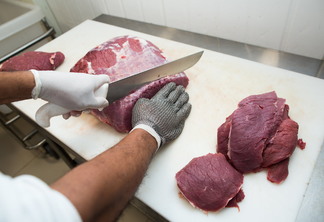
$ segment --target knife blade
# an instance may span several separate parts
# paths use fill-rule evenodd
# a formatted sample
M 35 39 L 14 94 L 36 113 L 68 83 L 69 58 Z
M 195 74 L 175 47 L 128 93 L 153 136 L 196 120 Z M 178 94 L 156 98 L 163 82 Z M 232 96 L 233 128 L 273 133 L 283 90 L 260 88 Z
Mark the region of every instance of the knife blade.
M 191 67 L 197 63 L 203 54 L 203 50 L 199 52 L 195 53 L 181 58 L 161 65 L 127 77 L 116 81 L 109 84 L 108 93 L 106 99 L 111 103 L 127 95 L 132 91 L 138 89 L 144 85 L 161 78 L 170 75 L 176 74 L 181 72 Z

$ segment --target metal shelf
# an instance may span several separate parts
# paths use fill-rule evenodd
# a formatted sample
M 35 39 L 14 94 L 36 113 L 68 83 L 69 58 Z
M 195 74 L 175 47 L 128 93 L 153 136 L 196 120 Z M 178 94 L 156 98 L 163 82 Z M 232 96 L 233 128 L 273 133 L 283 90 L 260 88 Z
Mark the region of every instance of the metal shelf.
M 18 113 L 10 103 L 6 105 L 2 105 L 2 108 L 5 108 L 5 112 L 0 109 L 0 126 L 13 136 L 17 142 L 21 144 L 22 147 L 28 150 L 37 150 L 41 149 L 47 154 L 57 159 L 61 158 L 67 165 L 71 168 L 75 167 L 78 163 L 73 155 L 69 153 L 55 142 L 48 137 L 33 123 L 27 118 Z
M 18 54 L 29 48 L 34 45 L 47 38 L 48 37 L 52 37 L 53 40 L 55 37 L 55 31 L 53 27 L 50 27 L 45 19 L 43 19 L 42 22 L 47 30 L 46 32 L 34 39 L 30 41 L 13 51 L 0 58 L 0 63 L 1 63 Z

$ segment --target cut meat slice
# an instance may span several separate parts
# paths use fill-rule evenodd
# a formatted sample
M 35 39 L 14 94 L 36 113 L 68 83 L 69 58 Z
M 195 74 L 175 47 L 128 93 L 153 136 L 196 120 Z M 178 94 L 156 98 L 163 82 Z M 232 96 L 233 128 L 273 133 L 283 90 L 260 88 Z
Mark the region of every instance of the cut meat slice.
M 112 82 L 165 63 L 167 62 L 160 49 L 149 41 L 137 37 L 129 36 L 120 36 L 122 37 L 117 37 L 98 46 L 90 51 L 74 65 L 71 69 L 72 72 L 82 72 L 92 74 L 107 74 Z M 188 84 L 189 80 L 183 72 L 175 75 L 169 76 L 153 82 L 129 94 L 129 95 L 112 103 L 102 111 L 94 110 L 92 112 L 99 120 L 110 125 L 120 132 L 127 132 L 131 130 L 131 116 L 132 109 L 137 100 L 143 97 L 150 98 L 166 84 L 170 82 L 175 82 L 184 86 L 185 88 Z
M 230 130 L 232 125 L 231 123 L 232 119 L 232 115 L 228 117 L 227 116 L 225 123 L 224 123 L 218 128 L 217 137 L 218 144 L 217 145 L 217 152 L 220 153 L 221 153 L 226 156 L 227 160 L 228 158 L 228 145 Z
M 281 161 L 291 156 L 294 151 L 297 144 L 298 124 L 294 121 L 290 119 L 287 119 L 282 122 L 277 131 L 275 135 L 270 141 L 263 153 L 263 161 L 262 165 L 263 167 L 267 167 L 280 162 Z
M 51 53 L 36 51 L 29 51 L 31 52 L 26 52 L 19 55 L 11 58 L 0 65 L 0 71 L 23 71 L 32 69 L 39 70 L 54 70 L 62 64 L 65 58 L 64 54 L 60 52 L 55 52 Z
M 243 182 L 243 175 L 233 168 L 227 161 L 224 155 L 219 153 L 220 154 L 210 154 L 192 159 L 187 165 L 176 174 L 177 184 L 182 194 L 192 205 L 205 211 L 217 211 L 225 207 L 229 202 L 232 199 L 238 194 L 241 189 Z M 244 198 L 244 194 L 237 198 L 240 202 Z M 235 201 L 236 204 L 239 201 Z
M 297 140 L 298 136 L 298 125 L 295 121 L 291 120 L 288 114 L 289 110 L 289 106 L 285 103 L 285 99 L 278 98 L 275 92 L 270 92 L 262 94 L 250 96 L 244 99 L 238 104 L 238 108 L 234 111 L 218 129 L 217 136 L 217 152 L 221 153 L 227 156 L 228 161 L 239 171 L 243 173 L 256 172 L 264 168 L 271 167 L 268 174 L 268 179 L 273 182 L 280 183 L 288 176 L 288 161 L 286 161 L 293 153 L 297 144 L 303 147 L 305 144 L 301 140 Z
M 265 94 L 250 96 L 241 101 L 238 108 L 232 115 L 231 127 L 228 146 L 228 154 L 229 158 L 236 169 L 243 173 L 251 172 L 260 168 L 263 160 L 262 155 L 265 147 L 268 141 L 275 133 L 283 118 L 284 106 L 285 100 L 278 98 L 275 92 L 265 93 Z
M 242 201 L 245 197 L 245 195 L 242 189 L 241 189 L 235 197 L 230 200 L 226 206 L 227 207 L 237 207 L 239 209 L 238 203 Z
M 280 184 L 281 183 L 288 177 L 289 172 L 288 168 L 289 162 L 289 158 L 286 159 L 278 163 L 273 165 L 268 169 L 267 178 L 270 181 L 274 183 Z

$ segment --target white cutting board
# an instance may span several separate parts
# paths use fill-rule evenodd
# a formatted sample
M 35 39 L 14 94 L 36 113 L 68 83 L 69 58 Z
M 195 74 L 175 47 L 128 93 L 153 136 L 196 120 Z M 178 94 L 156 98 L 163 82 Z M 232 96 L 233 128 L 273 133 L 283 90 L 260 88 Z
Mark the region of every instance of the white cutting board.
M 324 80 L 264 65 L 211 51 L 205 50 L 204 55 L 198 63 L 186 72 L 190 80 L 187 90 L 192 104 L 192 111 L 187 121 L 183 132 L 179 138 L 158 152 L 150 165 L 148 172 L 136 196 L 138 198 L 170 221 L 249 221 L 277 221 L 290 222 L 294 221 L 296 216 L 322 144 L 324 140 Z M 268 92 L 272 90 L 276 91 L 279 97 L 285 98 L 290 107 L 290 115 L 300 126 L 299 137 L 308 143 L 305 150 L 296 149 L 291 159 L 289 167 L 290 172 L 286 181 L 280 185 L 273 184 L 267 181 L 265 172 L 246 175 L 243 187 L 246 197 L 239 205 L 240 211 L 235 208 L 228 208 L 216 213 L 205 214 L 201 211 L 192 207 L 189 203 L 179 197 L 175 177 L 176 172 L 186 165 L 192 158 L 215 152 L 217 129 L 233 111 L 240 100 L 250 95 Z M 62 51 L 67 58 L 58 71 L 67 71 L 88 51 L 99 44 L 114 37 L 122 35 L 135 35 L 151 41 L 163 50 L 170 59 L 175 59 L 201 50 L 202 49 L 141 33 L 89 20 L 83 23 L 39 49 L 45 51 Z M 78 118 L 72 118 L 66 121 L 59 117 L 52 118 L 52 126 L 46 130 L 53 135 L 81 156 L 88 160 L 102 152 L 116 143 L 126 135 L 118 133 L 89 114 L 84 114 Z M 38 107 L 44 103 L 43 101 L 26 100 L 13 104 L 32 119 Z

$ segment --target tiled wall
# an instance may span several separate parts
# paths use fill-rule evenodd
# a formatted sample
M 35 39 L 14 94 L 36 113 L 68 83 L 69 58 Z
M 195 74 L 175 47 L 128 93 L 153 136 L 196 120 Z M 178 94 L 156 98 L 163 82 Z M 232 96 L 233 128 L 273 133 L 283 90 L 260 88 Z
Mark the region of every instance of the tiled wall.
M 213 36 L 293 53 L 319 59 L 323 59 L 324 55 L 324 0 L 47 0 L 47 1 L 63 32 L 68 30 L 86 19 L 91 19 L 103 13 L 150 23 L 167 26 Z

